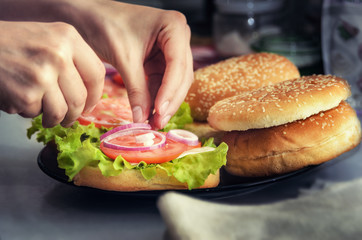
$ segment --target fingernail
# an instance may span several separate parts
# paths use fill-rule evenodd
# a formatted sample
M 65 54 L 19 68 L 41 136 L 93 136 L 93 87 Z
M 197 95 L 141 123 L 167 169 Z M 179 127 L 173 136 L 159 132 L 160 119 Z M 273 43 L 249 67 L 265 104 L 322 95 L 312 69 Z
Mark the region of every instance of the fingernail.
M 165 101 L 161 106 L 159 112 L 160 110 L 159 114 L 161 115 L 164 115 L 166 113 L 169 103 L 169 101 Z
M 74 123 L 74 121 L 73 121 L 65 126 L 67 127 L 67 128 L 72 126 Z
M 162 119 L 161 124 L 161 129 L 164 128 L 169 121 L 171 117 L 170 115 L 167 115 Z
M 142 108 L 139 106 L 137 106 L 132 109 L 133 115 L 133 122 L 141 122 L 143 117 Z

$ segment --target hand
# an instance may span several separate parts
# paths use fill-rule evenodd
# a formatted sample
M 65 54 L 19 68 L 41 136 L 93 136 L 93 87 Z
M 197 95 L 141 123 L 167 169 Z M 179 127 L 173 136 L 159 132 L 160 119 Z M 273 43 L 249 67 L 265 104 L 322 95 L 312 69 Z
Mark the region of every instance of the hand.
M 115 66 L 121 74 L 126 86 L 133 112 L 134 122 L 144 122 L 152 113 L 151 122 L 156 128 L 163 128 L 170 118 L 177 110 L 184 99 L 193 80 L 192 56 L 190 46 L 190 30 L 185 18 L 181 13 L 140 6 L 126 4 L 113 1 L 83 1 L 70 1 L 76 10 L 70 21 L 82 34 L 85 39 L 101 58 Z M 148 81 L 144 78 L 148 76 Z
M 0 29 L 7 34 L 0 34 L 0 110 L 10 113 L 17 113 L 25 117 L 34 117 L 43 112 L 43 126 L 52 127 L 59 123 L 65 126 L 71 125 L 83 111 L 90 110 L 98 101 L 102 93 L 105 72 L 102 62 L 71 25 L 64 23 L 7 22 L 0 21 Z

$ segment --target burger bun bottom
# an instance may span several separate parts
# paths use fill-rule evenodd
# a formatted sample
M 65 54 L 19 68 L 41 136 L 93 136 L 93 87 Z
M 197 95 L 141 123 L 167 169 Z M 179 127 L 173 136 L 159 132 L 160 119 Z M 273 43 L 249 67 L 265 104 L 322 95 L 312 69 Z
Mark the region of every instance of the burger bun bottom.
M 361 126 L 355 111 L 343 100 L 339 106 L 330 110 L 316 114 L 304 120 L 299 120 L 291 123 L 273 127 L 261 129 L 252 129 L 244 131 L 234 131 L 226 133 L 222 140 L 229 145 L 229 150 L 227 156 L 227 160 L 226 171 L 234 175 L 246 177 L 261 177 L 282 174 L 297 170 L 307 166 L 320 164 L 336 157 L 347 151 L 351 150 L 359 144 L 361 140 Z

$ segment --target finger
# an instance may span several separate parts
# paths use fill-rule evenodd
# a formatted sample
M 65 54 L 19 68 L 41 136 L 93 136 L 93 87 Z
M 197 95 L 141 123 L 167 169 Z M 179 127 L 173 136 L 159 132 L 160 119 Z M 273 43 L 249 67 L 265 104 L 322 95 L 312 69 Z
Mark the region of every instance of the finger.
M 183 30 L 178 32 L 184 32 L 183 36 L 169 38 L 161 39 L 161 44 L 162 50 L 165 56 L 166 67 L 162 82 L 155 101 L 155 107 L 156 113 L 154 121 L 157 127 L 163 128 L 170 118 L 177 110 L 184 99 L 191 84 L 193 79 L 191 51 L 189 45 L 190 33 L 187 24 Z
M 87 91 L 86 101 L 84 107 L 84 111 L 90 111 L 97 103 L 101 97 L 103 89 L 105 76 L 105 68 L 102 62 L 96 54 L 90 47 L 87 43 L 80 38 L 74 46 L 74 54 L 73 58 L 74 64 L 79 73 L 80 77 L 83 81 L 85 87 Z
M 34 103 L 30 105 L 25 109 L 21 112 L 20 111 L 19 115 L 26 118 L 33 118 L 41 114 L 42 109 L 42 105 L 40 100 L 39 102 Z
M 174 96 L 172 96 L 171 100 L 167 100 L 162 103 L 159 109 L 161 110 L 157 111 L 156 109 L 156 112 L 153 117 L 152 122 L 154 127 L 160 129 L 164 128 L 165 126 L 178 109 L 181 104 L 184 100 L 193 78 L 193 75 L 185 75 L 185 79 L 186 78 L 190 80 L 184 82 L 191 82 L 187 84 L 185 84 L 182 82 L 178 84 L 172 83 L 169 84 L 163 83 L 160 88 L 157 97 L 161 95 L 164 91 L 171 92 L 175 92 Z
M 154 104 L 157 94 L 162 83 L 163 75 L 162 73 L 154 73 L 155 74 L 148 75 L 148 88 L 150 93 L 151 103 L 151 112 L 154 108 Z
M 29 67 L 29 62 L 26 66 L 28 67 L 25 70 L 14 62 L 10 61 L 10 64 L 8 61 L 8 66 L 14 67 L 14 66 L 21 68 L 14 73 L 13 69 L 9 68 L 9 73 L 8 71 L 2 72 L 2 76 L 5 81 L 0 83 L 0 109 L 10 114 L 18 114 L 24 117 L 34 117 L 40 114 L 41 110 L 41 100 L 43 93 L 42 88 L 36 85 L 26 84 L 29 79 L 31 82 L 36 74 L 29 74 L 29 70 L 32 67 Z
M 147 77 L 148 77 L 148 88 L 150 93 L 151 103 L 151 115 L 153 112 L 155 99 L 156 99 L 158 91 L 161 86 L 166 66 L 164 56 L 160 49 L 156 48 L 154 52 L 158 52 L 150 58 L 148 58 L 144 65 Z
M 62 71 L 59 76 L 58 81 L 59 86 L 64 98 L 67 105 L 67 112 L 64 118 L 61 122 L 61 125 L 65 127 L 72 125 L 75 120 L 80 116 L 84 109 L 86 103 L 87 95 L 87 90 L 83 82 L 83 81 L 72 62 L 69 66 Z
M 10 96 L 7 96 L 6 101 L 4 101 L 6 108 L 1 108 L 8 112 L 8 113 L 13 114 L 17 113 L 22 116 L 28 118 L 32 118 L 38 116 L 41 112 L 41 97 L 43 94 L 40 89 L 31 88 L 25 87 L 21 87 L 18 86 L 7 92 L 9 93 L 11 92 Z
M 54 86 L 45 93 L 42 99 L 42 110 L 43 114 L 42 121 L 43 126 L 46 128 L 52 127 L 60 123 L 64 118 L 68 110 L 67 104 L 63 96 L 63 95 L 58 86 Z
M 133 117 L 133 121 L 137 123 L 138 122 L 145 122 L 150 114 L 151 103 L 151 99 L 149 90 L 145 79 L 145 75 L 142 63 L 142 60 L 134 60 L 123 66 L 118 66 L 120 72 L 124 81 L 130 103 L 132 109 Z M 126 63 L 128 61 L 122 61 Z

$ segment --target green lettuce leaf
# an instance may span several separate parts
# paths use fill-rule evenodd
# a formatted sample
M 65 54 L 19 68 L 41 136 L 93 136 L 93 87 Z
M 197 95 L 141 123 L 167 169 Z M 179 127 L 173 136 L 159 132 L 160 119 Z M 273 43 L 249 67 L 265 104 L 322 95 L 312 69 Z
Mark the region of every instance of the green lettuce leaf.
M 183 129 L 185 124 L 192 123 L 193 121 L 193 119 L 191 115 L 191 110 L 189 104 L 185 102 L 183 102 L 180 106 L 178 110 L 171 118 L 164 128 L 160 131 L 167 132 L 172 129 Z
M 214 138 L 210 137 L 212 138 L 204 139 L 201 140 L 203 148 L 204 147 L 212 147 L 216 148 L 216 146 L 214 142 Z
M 114 176 L 119 174 L 121 172 L 109 167 L 110 159 L 106 156 L 88 139 L 84 141 L 77 144 L 78 140 L 74 139 L 72 140 L 73 137 L 68 138 L 65 140 L 61 138 L 57 137 L 56 142 L 59 152 L 57 160 L 58 160 L 58 166 L 65 170 L 65 174 L 69 177 L 70 182 L 76 174 L 84 167 L 89 165 L 94 166 L 98 166 L 105 175 L 109 176 Z M 76 145 L 71 145 L 73 141 Z
M 110 129 L 103 128 L 96 128 L 93 123 L 87 126 L 82 125 L 77 122 L 75 122 L 71 128 L 65 128 L 60 125 L 58 125 L 52 128 L 43 128 L 42 123 L 42 114 L 32 119 L 31 126 L 27 130 L 27 137 L 30 139 L 36 133 L 36 140 L 45 144 L 51 141 L 54 141 L 56 136 L 61 138 L 65 137 L 69 135 L 75 135 L 81 139 L 82 141 L 90 137 L 93 142 L 99 141 L 100 136 Z
M 226 164 L 226 154 L 228 150 L 228 146 L 226 143 L 222 143 L 213 151 L 187 155 L 183 157 L 164 164 L 160 164 L 166 171 L 172 175 L 179 181 L 183 183 L 187 183 L 189 189 L 197 188 L 204 184 L 207 177 L 211 174 L 215 174 L 222 166 Z

